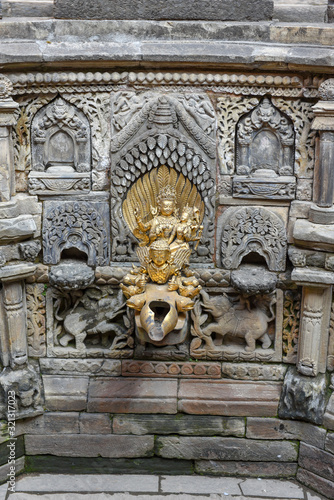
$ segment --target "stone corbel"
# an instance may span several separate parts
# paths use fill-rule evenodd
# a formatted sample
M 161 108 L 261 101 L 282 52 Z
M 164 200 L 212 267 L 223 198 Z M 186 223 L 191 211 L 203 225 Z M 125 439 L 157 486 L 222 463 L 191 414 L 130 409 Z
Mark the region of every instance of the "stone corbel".
M 8 391 L 15 391 L 16 411 L 16 418 L 22 418 L 39 414 L 43 411 L 41 405 L 41 380 L 39 375 L 28 362 L 27 337 L 27 318 L 24 280 L 35 272 L 36 266 L 32 264 L 24 263 L 15 265 L 6 266 L 0 270 L 0 280 L 2 284 L 0 315 L 2 327 L 0 333 L 1 361 L 4 369 L 0 376 L 0 411 L 6 415 Z

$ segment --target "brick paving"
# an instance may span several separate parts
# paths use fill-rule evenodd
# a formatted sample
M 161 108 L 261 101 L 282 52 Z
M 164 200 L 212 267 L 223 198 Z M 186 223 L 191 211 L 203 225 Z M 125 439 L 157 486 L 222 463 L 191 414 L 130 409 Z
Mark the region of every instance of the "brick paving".
M 82 474 L 31 474 L 18 477 L 16 483 L 15 492 L 9 492 L 6 485 L 0 486 L 0 500 L 57 500 L 193 500 L 229 500 L 291 500 L 324 500 L 322 496 L 299 484 L 292 480 L 221 477 L 197 476 L 183 476 L 143 475 L 116 475 L 104 474 L 98 475 Z

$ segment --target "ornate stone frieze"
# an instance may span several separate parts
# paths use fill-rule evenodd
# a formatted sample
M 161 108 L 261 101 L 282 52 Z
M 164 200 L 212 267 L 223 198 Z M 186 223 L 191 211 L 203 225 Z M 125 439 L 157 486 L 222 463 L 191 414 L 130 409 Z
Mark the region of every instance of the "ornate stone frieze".
M 13 94 L 49 92 L 63 92 L 74 86 L 81 91 L 88 87 L 88 91 L 111 90 L 118 85 L 161 86 L 176 87 L 183 86 L 192 87 L 205 86 L 211 89 L 225 92 L 250 94 L 255 92 L 264 95 L 273 92 L 277 95 L 282 95 L 298 97 L 305 91 L 311 92 L 308 88 L 303 88 L 303 81 L 298 75 L 257 74 L 199 73 L 175 72 L 151 72 L 103 72 L 64 72 L 42 73 L 34 72 L 8 75 L 13 85 Z
M 108 204 L 104 202 L 64 201 L 45 201 L 44 206 L 43 233 L 43 258 L 45 264 L 58 264 L 61 258 L 61 254 L 66 250 L 75 249 L 87 255 L 87 262 L 89 266 L 106 265 L 109 261 L 109 215 Z
M 295 177 L 291 176 L 264 175 L 254 176 L 253 177 L 243 176 L 235 176 L 233 180 L 233 196 L 239 198 L 271 199 L 286 200 L 290 200 L 295 198 L 296 188 L 296 182 Z
M 62 359 L 56 358 L 41 358 L 40 363 L 41 373 L 46 374 L 59 375 L 63 374 L 72 375 L 93 375 L 110 377 L 111 376 L 121 376 L 121 360 L 105 359 L 106 358 L 98 359 L 89 359 L 79 358 L 75 359 L 67 358 Z
M 243 380 L 270 380 L 279 381 L 283 380 L 287 369 L 286 367 L 280 364 L 270 364 L 270 365 L 251 363 L 234 363 L 222 362 L 222 370 L 223 376 L 234 379 Z
M 299 331 L 301 300 L 301 296 L 299 292 L 289 290 L 284 292 L 283 315 L 283 362 L 295 364 L 297 359 L 298 339 Z
M 203 378 L 209 379 L 212 378 L 216 379 L 221 377 L 221 365 L 218 363 L 192 362 L 157 362 L 153 361 L 125 360 L 122 363 L 122 375 L 124 376 L 159 377 L 171 377 L 194 378 L 198 379 Z
M 278 289 L 276 294 L 249 297 L 239 296 L 233 293 L 211 296 L 201 290 L 201 300 L 197 301 L 191 314 L 192 322 L 191 333 L 193 337 L 190 347 L 190 356 L 200 359 L 221 359 L 231 361 L 280 361 L 282 357 L 281 325 L 282 321 L 282 294 Z M 276 312 L 272 309 L 276 303 Z
M 75 107 L 60 97 L 58 97 L 39 110 L 34 117 L 31 126 L 31 134 L 32 170 L 29 176 L 29 188 L 31 193 L 46 194 L 55 193 L 62 194 L 74 191 L 90 191 L 91 150 L 90 125 L 85 115 Z
M 223 268 L 232 269 L 237 269 L 243 257 L 252 252 L 258 253 L 259 255 L 263 256 L 270 271 L 284 271 L 285 267 L 287 244 L 286 232 L 283 221 L 278 215 L 267 209 L 261 207 L 253 206 L 240 208 L 231 207 L 225 211 L 219 222 L 223 229 L 221 245 L 221 255 Z
M 45 356 L 46 352 L 46 321 L 45 314 L 46 310 L 45 293 L 46 293 L 44 284 L 26 284 L 26 291 L 27 313 L 27 325 L 28 347 L 28 355 L 32 357 L 41 356 Z
M 131 185 L 145 173 L 164 165 L 174 170 L 180 178 L 184 178 L 194 184 L 204 201 L 205 210 L 202 237 L 193 259 L 195 261 L 209 260 L 212 253 L 214 228 L 213 223 L 215 184 L 215 169 L 214 112 L 209 99 L 194 95 L 192 99 L 182 96 L 161 95 L 145 96 L 139 99 L 131 98 L 127 92 L 123 99 L 126 104 L 124 113 L 117 107 L 113 126 L 120 129 L 129 115 L 129 121 L 113 138 L 111 144 L 115 166 L 112 171 L 111 186 L 113 249 L 113 258 L 118 261 L 134 260 L 134 239 L 125 223 L 121 209 L 122 201 Z M 136 113 L 127 110 L 130 105 L 135 107 Z M 117 102 L 122 98 L 119 94 Z
M 49 357 L 76 358 L 96 357 L 115 358 L 132 357 L 134 323 L 132 315 L 127 309 L 121 292 L 113 290 L 110 286 L 98 288 L 90 288 L 67 293 L 51 288 L 47 291 L 47 352 Z

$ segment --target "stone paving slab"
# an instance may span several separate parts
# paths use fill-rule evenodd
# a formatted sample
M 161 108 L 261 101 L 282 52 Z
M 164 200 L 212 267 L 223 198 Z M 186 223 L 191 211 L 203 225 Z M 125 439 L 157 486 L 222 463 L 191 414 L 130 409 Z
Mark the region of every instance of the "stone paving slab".
M 232 478 L 220 478 L 192 476 L 169 476 L 167 477 L 162 477 L 161 482 L 161 492 L 166 493 L 187 493 L 202 494 L 219 493 L 221 492 L 227 495 L 240 495 L 240 490 L 239 485 L 243 480 L 242 478 L 238 479 Z
M 263 498 L 271 498 L 275 497 L 291 499 L 304 499 L 304 492 L 302 487 L 290 481 L 283 481 L 271 479 L 262 480 L 260 481 L 256 479 L 247 479 L 240 484 L 241 491 L 245 495 L 257 495 Z
M 15 493 L 10 493 L 6 498 L 5 493 L 6 485 L 0 486 L 0 500 L 44 500 L 165 500 L 229 500 L 282 500 L 322 500 L 323 498 L 310 490 L 299 485 L 294 481 L 233 478 L 234 477 L 183 476 L 143 475 L 135 474 L 131 475 L 91 474 L 31 474 L 17 478 Z

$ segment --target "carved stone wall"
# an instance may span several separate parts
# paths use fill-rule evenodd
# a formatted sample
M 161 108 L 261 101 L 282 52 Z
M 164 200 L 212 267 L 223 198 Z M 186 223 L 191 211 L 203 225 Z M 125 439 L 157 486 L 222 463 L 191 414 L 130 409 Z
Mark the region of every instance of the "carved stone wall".
M 50 412 L 82 412 L 81 419 L 108 417 L 108 426 L 123 439 L 140 425 L 152 427 L 138 433 L 157 434 L 146 414 L 160 414 L 171 433 L 191 437 L 196 419 L 237 418 L 235 439 L 263 439 L 266 433 L 252 428 L 256 418 L 269 421 L 279 413 L 282 421 L 307 420 L 311 426 L 333 421 L 325 395 L 330 393 L 327 371 L 333 371 L 334 348 L 332 291 L 334 263 L 333 207 L 324 206 L 319 197 L 319 185 L 328 183 L 327 198 L 332 197 L 327 138 L 333 131 L 334 108 L 331 83 L 322 84 L 323 75 L 304 76 L 293 72 L 205 72 L 176 69 L 172 72 L 155 70 L 149 71 L 69 71 L 23 75 L 9 73 L 0 98 L 0 131 L 4 196 L 0 203 L 0 318 L 5 327 L 0 333 L 1 365 L 5 369 L 0 378 L 0 408 L 4 416 L 7 392 L 11 386 L 18 392 L 18 414 L 23 418 Z M 156 334 L 160 316 L 174 314 L 170 337 L 152 338 L 140 331 L 147 290 L 151 290 Z M 168 255 L 160 268 L 152 256 L 152 249 Z M 174 414 L 186 419 L 187 424 L 170 424 Z M 297 451 L 290 446 L 291 463 L 297 467 Z M 209 438 L 208 423 L 199 438 Z M 314 427 L 325 440 L 326 429 Z M 164 269 L 171 270 L 164 282 Z M 246 438 L 244 417 L 248 418 Z M 276 463 L 277 449 L 271 461 Z

